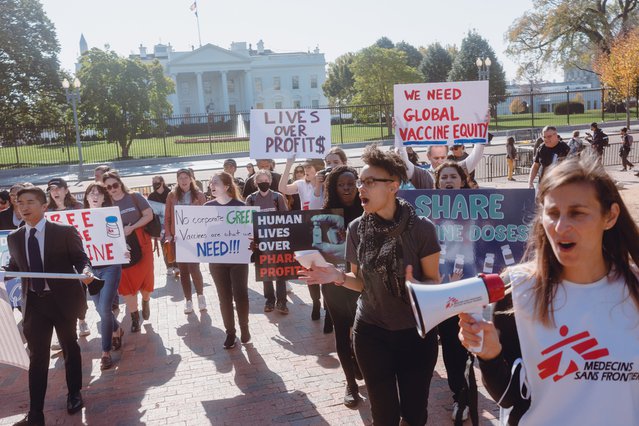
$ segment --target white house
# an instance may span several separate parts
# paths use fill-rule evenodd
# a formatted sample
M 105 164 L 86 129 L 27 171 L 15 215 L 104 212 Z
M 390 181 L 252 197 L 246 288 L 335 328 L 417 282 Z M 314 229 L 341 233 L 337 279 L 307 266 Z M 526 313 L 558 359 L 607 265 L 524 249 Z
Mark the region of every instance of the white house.
M 130 55 L 144 61 L 158 59 L 164 68 L 165 72 L 175 83 L 176 91 L 169 99 L 173 106 L 173 111 L 175 115 L 220 114 L 248 111 L 252 108 L 285 108 L 316 107 L 328 105 L 322 90 L 322 85 L 326 78 L 324 54 L 317 48 L 312 52 L 278 53 L 263 48 L 264 44 L 260 39 L 255 50 L 245 42 L 234 42 L 229 50 L 209 43 L 192 51 L 180 52 L 174 51 L 170 45 L 159 44 L 154 47 L 151 55 L 144 46 L 140 45 L 138 54 Z

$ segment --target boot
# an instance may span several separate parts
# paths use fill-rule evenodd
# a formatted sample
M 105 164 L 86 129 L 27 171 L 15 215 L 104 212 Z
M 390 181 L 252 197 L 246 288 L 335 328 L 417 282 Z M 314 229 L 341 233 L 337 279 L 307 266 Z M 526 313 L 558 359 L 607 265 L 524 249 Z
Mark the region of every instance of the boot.
M 132 333 L 139 332 L 141 328 L 140 325 L 140 318 L 139 311 L 135 311 L 130 314 L 131 316 L 131 331 Z

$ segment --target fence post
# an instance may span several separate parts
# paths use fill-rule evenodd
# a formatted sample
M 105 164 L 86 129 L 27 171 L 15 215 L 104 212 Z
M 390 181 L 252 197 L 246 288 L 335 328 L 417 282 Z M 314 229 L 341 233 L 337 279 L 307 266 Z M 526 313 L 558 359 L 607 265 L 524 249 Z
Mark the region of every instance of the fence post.
M 166 158 L 168 155 L 166 143 L 166 131 L 167 125 L 166 120 L 166 116 L 161 116 L 162 128 L 162 136 L 163 138 L 164 152 Z
M 206 120 L 207 124 L 207 128 L 209 143 L 210 152 L 211 156 L 213 154 L 212 145 L 211 122 L 210 124 L 209 114 L 207 114 Z M 224 120 L 224 118 L 221 119 Z
M 16 160 L 17 165 L 19 168 L 21 164 L 20 163 L 18 146 L 17 141 L 15 135 L 15 127 L 14 130 L 11 134 L 12 134 L 12 136 L 15 150 Z
M 341 104 L 339 105 L 338 106 L 339 119 L 340 135 L 340 144 L 344 144 L 343 137 L 343 131 L 342 112 L 342 108 Z
M 601 119 L 603 123 L 605 120 L 605 108 L 604 103 L 605 93 L 605 89 L 603 86 L 601 89 L 601 108 L 602 117 Z
M 534 122 L 534 96 L 532 87 L 531 86 L 530 95 L 530 100 L 531 118 L 531 127 L 533 128 L 535 127 Z
M 566 95 L 567 113 L 567 124 L 570 125 L 570 99 L 569 94 L 570 94 L 569 90 L 569 86 L 567 86 L 566 89 Z
M 380 125 L 380 135 L 381 139 L 384 139 L 384 135 L 383 137 L 384 131 L 384 125 L 382 122 L 382 117 L 383 113 L 382 109 L 382 105 L 380 102 L 379 107 L 379 119 L 378 121 Z
M 69 123 L 65 124 L 65 139 L 64 137 L 65 143 L 65 147 L 67 154 L 68 159 L 68 163 L 71 164 L 70 155 L 70 150 L 69 146 L 68 135 L 70 134 L 70 130 L 68 124 Z

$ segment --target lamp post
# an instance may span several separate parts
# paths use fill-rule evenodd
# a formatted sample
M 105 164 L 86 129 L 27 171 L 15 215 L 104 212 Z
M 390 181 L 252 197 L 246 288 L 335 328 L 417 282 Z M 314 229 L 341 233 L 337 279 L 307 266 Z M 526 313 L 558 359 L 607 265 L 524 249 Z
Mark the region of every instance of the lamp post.
M 83 160 L 79 126 L 77 112 L 77 103 L 81 102 L 79 88 L 82 86 L 80 81 L 77 77 L 73 81 L 73 89 L 69 91 L 71 85 L 66 78 L 62 81 L 62 85 L 65 90 L 66 100 L 72 105 L 75 129 L 79 160 L 78 171 L 78 181 L 82 181 L 83 171 Z

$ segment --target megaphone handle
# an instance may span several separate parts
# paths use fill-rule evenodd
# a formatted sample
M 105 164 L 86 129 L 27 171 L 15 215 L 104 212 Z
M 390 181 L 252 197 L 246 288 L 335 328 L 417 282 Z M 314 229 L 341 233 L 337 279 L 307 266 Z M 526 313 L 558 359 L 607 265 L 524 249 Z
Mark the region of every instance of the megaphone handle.
M 476 346 L 468 346 L 468 350 L 473 353 L 478 353 L 482 351 L 483 347 L 483 335 L 484 333 L 482 329 L 478 334 L 481 340 L 481 342 Z M 482 316 L 483 308 L 479 307 L 471 311 L 467 312 L 470 315 L 477 321 L 483 321 L 483 314 Z

